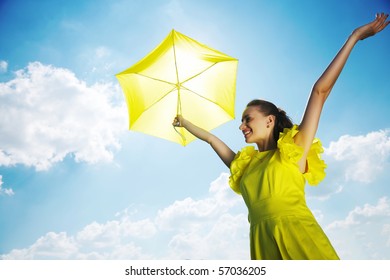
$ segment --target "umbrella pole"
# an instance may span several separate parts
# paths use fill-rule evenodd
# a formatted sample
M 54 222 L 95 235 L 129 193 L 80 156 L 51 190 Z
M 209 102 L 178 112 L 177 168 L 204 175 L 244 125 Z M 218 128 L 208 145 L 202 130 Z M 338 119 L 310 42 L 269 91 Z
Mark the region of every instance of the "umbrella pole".
M 178 92 L 177 109 L 177 116 L 181 115 L 182 113 L 181 103 L 180 92 L 180 86 L 178 86 Z M 175 129 L 176 133 L 178 133 L 182 139 L 184 146 L 186 145 L 186 139 L 184 135 L 180 132 L 177 129 L 175 125 L 173 125 L 174 129 Z
M 178 97 L 177 104 L 177 115 L 181 115 L 182 114 L 180 90 L 181 85 L 180 83 L 178 69 L 177 64 L 176 53 L 175 38 L 174 33 L 174 29 L 171 34 L 172 34 L 172 39 L 173 51 L 175 66 L 177 82 L 176 86 L 177 88 Z M 186 139 L 184 135 L 178 131 L 176 127 L 174 126 L 173 126 L 175 130 L 181 137 L 183 141 L 184 147 L 186 144 Z
M 177 115 L 181 115 L 182 113 L 181 100 L 180 87 L 179 85 L 177 90 L 178 90 L 177 108 Z

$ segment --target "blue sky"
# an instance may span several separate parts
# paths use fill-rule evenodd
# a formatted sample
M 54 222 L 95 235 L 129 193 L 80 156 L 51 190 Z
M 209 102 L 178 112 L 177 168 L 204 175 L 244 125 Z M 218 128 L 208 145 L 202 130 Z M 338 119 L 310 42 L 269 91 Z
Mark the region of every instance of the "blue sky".
M 229 171 L 206 144 L 196 141 L 185 147 L 160 139 L 127 130 L 128 120 L 123 94 L 114 75 L 140 60 L 174 29 L 207 45 L 239 59 L 237 82 L 236 118 L 213 131 L 236 151 L 246 144 L 238 128 L 241 113 L 246 103 L 255 98 L 270 100 L 287 111 L 297 124 L 300 120 L 312 85 L 326 67 L 353 29 L 373 19 L 376 12 L 390 12 L 390 0 L 322 1 L 208 1 L 204 0 L 136 1 L 54 1 L 2 0 L 0 4 L 0 242 L 0 259 L 249 259 L 247 212 L 242 199 L 228 188 Z M 377 36 L 358 43 L 325 106 L 317 136 L 321 139 L 325 148 L 324 158 L 328 164 L 327 177 L 317 188 L 307 187 L 307 202 L 343 259 L 390 259 L 390 118 L 388 112 L 390 100 L 390 80 L 388 76 L 390 33 L 386 30 Z

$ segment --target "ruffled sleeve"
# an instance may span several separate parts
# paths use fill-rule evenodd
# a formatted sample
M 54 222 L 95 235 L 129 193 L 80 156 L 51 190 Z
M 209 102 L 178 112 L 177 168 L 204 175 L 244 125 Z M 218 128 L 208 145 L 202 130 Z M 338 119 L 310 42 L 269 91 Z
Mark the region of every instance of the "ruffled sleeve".
M 318 184 L 320 182 L 325 178 L 325 170 L 326 166 L 325 162 L 321 159 L 321 155 L 324 151 L 321 143 L 319 139 L 315 137 L 308 153 L 307 160 L 307 171 L 303 175 L 309 184 L 313 186 Z M 297 164 L 299 160 L 303 154 L 303 148 L 295 144 L 294 140 L 294 136 L 299 132 L 297 124 L 290 128 L 285 128 L 283 132 L 280 135 L 277 145 L 281 155 L 281 159 L 292 163 Z
M 255 148 L 252 146 L 247 146 L 237 153 L 235 157 L 230 166 L 230 169 L 231 175 L 229 179 L 229 184 L 232 189 L 238 194 L 241 194 L 240 187 L 240 181 L 243 174 L 245 170 L 248 166 L 252 158 L 256 152 Z

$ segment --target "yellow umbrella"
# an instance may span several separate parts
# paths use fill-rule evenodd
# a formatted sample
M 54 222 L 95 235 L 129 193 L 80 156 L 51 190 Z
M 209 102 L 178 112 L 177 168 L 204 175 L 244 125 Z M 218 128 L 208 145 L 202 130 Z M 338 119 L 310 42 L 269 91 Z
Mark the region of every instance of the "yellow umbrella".
M 115 75 L 125 94 L 129 115 L 129 129 L 176 142 L 184 146 L 196 138 L 183 128 L 174 128 L 171 123 L 176 115 L 181 115 L 196 125 L 208 131 L 234 118 L 234 110 L 237 66 L 238 60 L 202 44 L 172 29 L 168 36 L 150 53 L 133 66 Z

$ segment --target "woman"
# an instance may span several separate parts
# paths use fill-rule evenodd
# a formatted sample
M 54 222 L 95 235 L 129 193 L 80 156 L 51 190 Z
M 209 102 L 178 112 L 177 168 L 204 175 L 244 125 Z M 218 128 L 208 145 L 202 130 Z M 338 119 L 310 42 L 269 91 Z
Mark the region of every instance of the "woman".
M 243 113 L 240 129 L 244 135 L 246 143 L 253 143 L 257 145 L 257 150 L 251 146 L 244 147 L 241 151 L 236 154 L 223 142 L 212 134 L 196 126 L 181 116 L 176 116 L 173 125 L 183 127 L 200 139 L 209 143 L 222 160 L 231 169 L 230 185 L 233 190 L 242 195 L 248 208 L 250 225 L 250 246 L 252 259 L 338 259 L 338 256 L 325 234 L 306 205 L 304 191 L 305 182 L 316 186 L 325 176 L 324 170 L 326 166 L 319 156 L 323 150 L 320 141 L 315 136 L 323 106 L 356 43 L 381 31 L 390 23 L 387 19 L 388 15 L 383 14 L 376 14 L 375 20 L 354 30 L 328 67 L 314 85 L 305 110 L 302 121 L 299 125 L 294 125 L 283 110 L 279 109 L 272 103 L 261 100 L 255 100 L 250 102 Z

